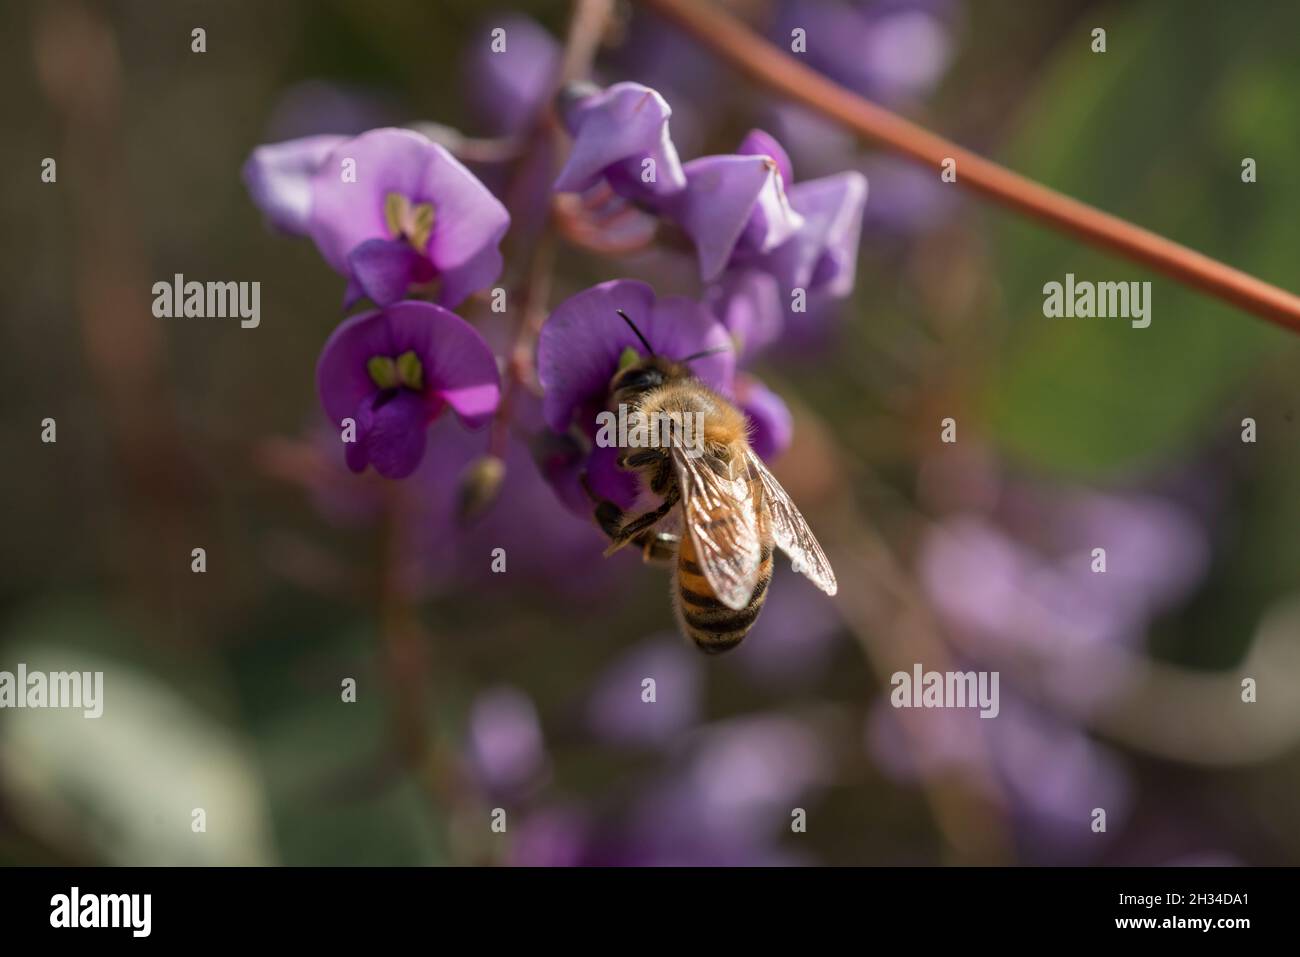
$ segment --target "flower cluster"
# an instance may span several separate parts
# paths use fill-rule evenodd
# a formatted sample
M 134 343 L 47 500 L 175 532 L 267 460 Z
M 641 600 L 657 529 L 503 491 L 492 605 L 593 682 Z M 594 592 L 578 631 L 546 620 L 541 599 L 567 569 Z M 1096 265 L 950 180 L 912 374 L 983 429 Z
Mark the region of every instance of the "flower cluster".
M 498 247 L 511 221 L 507 211 L 479 180 L 441 146 L 414 132 L 384 127 L 355 137 L 317 136 L 257 148 L 243 169 L 250 193 L 272 225 L 285 232 L 310 237 L 327 263 L 347 278 L 344 309 L 366 298 L 379 308 L 345 320 L 324 345 L 317 371 L 320 400 L 347 445 L 347 465 L 358 473 L 370 465 L 387 478 L 403 478 L 415 471 L 425 453 L 427 425 L 448 406 L 472 429 L 486 424 L 499 403 L 499 377 L 495 357 L 479 332 L 450 310 L 497 279 L 504 264 Z
M 861 173 L 848 172 L 796 183 L 787 152 L 768 133 L 752 130 L 732 153 L 681 160 L 669 132 L 670 107 L 658 91 L 626 81 L 603 89 L 579 85 L 562 90 L 555 107 L 573 142 L 553 189 L 620 207 L 650 222 L 666 241 L 690 241 L 702 283 L 698 297 L 658 297 L 646 282 L 618 278 L 577 293 L 555 308 L 537 339 L 536 370 L 545 424 L 553 434 L 531 443 L 543 475 L 573 509 L 590 514 L 589 489 L 628 508 L 639 494 L 635 476 L 616 467 L 617 450 L 595 445 L 595 416 L 606 406 L 609 383 L 630 350 L 686 360 L 699 379 L 733 400 L 748 415 L 755 451 L 768 459 L 790 442 L 791 418 L 780 398 L 751 373 L 736 368 L 779 340 L 789 315 L 851 291 L 867 186 Z M 356 473 L 370 466 L 388 479 L 413 475 L 427 451 L 427 425 L 447 406 L 471 429 L 490 421 L 499 406 L 498 362 L 477 329 L 450 311 L 495 281 L 504 269 L 499 245 L 512 220 L 503 205 L 477 177 L 439 144 L 412 130 L 383 128 L 352 137 L 317 136 L 256 148 L 244 169 L 249 191 L 273 227 L 311 239 L 327 263 L 345 277 L 344 310 L 366 299 L 378 308 L 346 319 L 327 340 L 316 370 L 321 403 L 346 444 L 346 463 Z M 541 107 L 525 103 L 509 125 L 515 131 Z M 645 342 L 616 318 L 621 310 L 636 325 Z M 542 44 L 536 58 L 551 63 L 554 51 Z
M 621 206 L 654 219 L 660 231 L 685 237 L 693 246 L 703 287 L 700 301 L 676 297 L 659 300 L 648 285 L 632 280 L 609 281 L 572 296 L 555 309 L 541 334 L 536 358 L 548 425 L 559 433 L 573 434 L 582 449 L 552 475 L 570 504 L 584 501 L 572 489 L 582 472 L 591 490 L 623 507 L 630 507 L 638 492 L 632 478 L 614 468 L 615 451 L 594 446 L 595 414 L 605 406 L 607 387 L 627 349 L 643 356 L 646 347 L 616 317 L 620 310 L 635 322 L 655 354 L 677 359 L 703 353 L 690 367 L 702 381 L 735 400 L 749 418 L 753 448 L 765 459 L 779 454 L 791 440 L 791 418 L 783 402 L 754 375 L 736 369 L 781 338 L 789 313 L 805 311 L 809 304 L 842 298 L 852 290 L 867 186 L 865 177 L 852 171 L 796 184 L 787 152 L 767 132 L 752 130 L 732 154 L 704 156 L 682 163 L 669 133 L 670 106 L 658 91 L 625 81 L 603 89 L 577 87 L 562 91 L 558 110 L 573 139 L 572 150 L 554 185 L 558 191 L 580 193 L 592 204 Z

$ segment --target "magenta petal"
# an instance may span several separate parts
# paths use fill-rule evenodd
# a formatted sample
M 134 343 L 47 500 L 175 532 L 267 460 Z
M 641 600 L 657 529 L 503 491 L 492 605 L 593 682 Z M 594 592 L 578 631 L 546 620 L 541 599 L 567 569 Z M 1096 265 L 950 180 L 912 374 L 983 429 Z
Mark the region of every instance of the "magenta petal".
M 357 289 L 379 306 L 387 306 L 403 298 L 410 285 L 429 281 L 435 275 L 432 265 L 417 253 L 409 243 L 403 240 L 370 239 L 353 249 L 348 258 L 349 268 Z
M 566 111 L 565 122 L 574 138 L 570 155 L 555 184 L 555 190 L 562 192 L 580 192 L 599 182 L 607 168 L 630 162 L 637 167 L 647 157 L 655 161 L 655 182 L 645 185 L 648 192 L 658 195 L 674 194 L 685 186 L 685 179 L 677 152 L 669 136 L 668 125 L 671 109 L 659 93 L 640 84 L 626 82 L 613 85 L 576 103 Z
M 776 162 L 765 156 L 705 156 L 685 164 L 688 187 L 665 205 L 665 209 L 692 238 L 696 245 L 702 278 L 711 282 L 724 270 L 751 221 L 757 226 L 752 241 L 757 252 L 765 252 L 784 242 L 803 225 L 802 219 L 789 204 L 776 170 Z
M 755 452 L 765 461 L 770 461 L 787 449 L 793 437 L 793 423 L 791 413 L 781 398 L 753 375 L 743 375 L 736 378 L 736 396 L 738 404 L 745 413 L 751 426 L 750 443 Z
M 557 306 L 543 327 L 538 343 L 538 373 L 544 393 L 543 410 L 546 423 L 555 431 L 565 432 L 578 409 L 593 403 L 603 407 L 609 383 L 624 349 L 631 348 L 644 355 L 645 350 L 630 328 L 619 317 L 617 311 L 622 309 L 635 322 L 657 354 L 678 359 L 707 349 L 721 348 L 725 351 L 692 362 L 692 371 L 710 385 L 727 393 L 735 364 L 728 333 L 704 307 L 689 299 L 673 297 L 656 302 L 653 290 L 642 281 L 614 279 L 574 295 Z
M 256 147 L 242 168 L 242 177 L 252 199 L 273 227 L 294 235 L 306 235 L 312 206 L 311 179 L 332 150 L 348 137 L 333 135 L 319 135 Z
M 348 465 L 355 471 L 361 456 L 385 478 L 402 479 L 413 473 L 423 457 L 427 440 L 428 406 L 422 395 L 406 390 L 398 390 L 389 394 L 377 394 L 373 399 L 362 403 L 357 412 L 357 453 L 348 452 Z

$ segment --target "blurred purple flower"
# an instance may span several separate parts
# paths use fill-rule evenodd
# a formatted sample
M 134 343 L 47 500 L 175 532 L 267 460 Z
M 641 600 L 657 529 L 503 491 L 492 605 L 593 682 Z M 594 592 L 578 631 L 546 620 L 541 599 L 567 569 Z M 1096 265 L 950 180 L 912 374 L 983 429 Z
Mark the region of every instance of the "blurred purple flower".
M 843 633 L 843 626 L 835 601 L 819 590 L 802 575 L 783 576 L 781 587 L 770 589 L 762 614 L 745 640 L 744 653 L 735 657 L 736 665 L 768 687 L 787 688 L 811 682 L 824 673 L 834 652 L 836 639 Z
M 736 269 L 730 271 L 706 289 L 706 300 L 710 308 L 732 335 L 738 356 L 748 360 L 780 338 L 783 331 L 785 315 L 780 286 L 774 276 L 759 269 Z
M 531 699 L 521 691 L 508 687 L 499 687 L 479 694 L 470 707 L 467 749 L 471 764 L 480 786 L 494 794 L 517 792 L 529 784 L 535 782 L 546 763 L 542 732 L 536 710 Z
M 400 121 L 400 112 L 383 91 L 317 78 L 298 82 L 289 87 L 278 97 L 266 124 L 267 138 L 273 142 L 292 140 L 319 134 L 335 134 L 350 138 L 374 128 L 392 125 Z
M 738 407 L 745 413 L 750 425 L 749 441 L 755 452 L 765 461 L 771 461 L 787 449 L 793 437 L 793 419 L 783 400 L 756 377 L 749 374 L 738 374 L 735 381 L 735 395 Z
M 867 98 L 889 104 L 930 92 L 945 72 L 952 56 L 950 35 L 953 3 L 941 0 L 781 0 L 770 34 L 777 43 L 788 47 L 795 28 L 805 31 L 806 51 L 800 56 L 814 69 Z
M 331 267 L 349 278 L 345 306 L 365 295 L 382 307 L 398 300 L 413 288 L 436 282 L 439 303 L 453 307 L 497 278 L 503 265 L 498 246 L 511 221 L 502 204 L 461 164 L 442 147 L 414 132 L 386 127 L 337 144 L 312 177 L 308 232 Z
M 667 128 L 672 109 L 658 92 L 636 83 L 618 83 L 603 90 L 582 88 L 567 91 L 560 105 L 562 119 L 574 139 L 569 157 L 555 184 L 558 192 L 584 192 L 605 179 L 620 195 L 633 199 L 649 199 L 678 192 L 686 187 L 686 178 Z
M 560 64 L 561 52 L 560 44 L 546 29 L 527 16 L 512 14 L 483 23 L 469 44 L 470 53 L 463 66 L 463 89 L 467 91 L 475 112 L 491 135 L 501 136 L 519 134 L 530 128 L 542 110 Z M 492 32 L 498 29 L 504 30 L 505 50 L 494 50 Z
M 495 357 L 476 330 L 453 313 L 430 303 L 409 301 L 349 318 L 336 329 L 324 346 L 316 369 L 320 399 L 331 422 L 343 429 L 349 417 L 355 422 L 355 441 L 347 443 L 346 456 L 348 467 L 359 473 L 370 465 L 387 478 L 406 478 L 419 464 L 426 450 L 426 427 L 448 404 L 468 428 L 483 426 L 496 408 L 499 398 L 499 380 Z
M 609 741 L 642 744 L 666 745 L 694 724 L 699 712 L 702 677 L 700 655 L 686 647 L 679 634 L 673 633 L 654 637 L 626 651 L 599 676 L 587 709 L 589 726 L 596 735 Z M 643 682 L 648 678 L 654 680 L 654 701 L 643 700 Z
M 290 235 L 307 235 L 312 205 L 311 180 L 333 150 L 348 137 L 337 135 L 317 135 L 257 147 L 243 166 L 242 175 L 250 196 L 272 226 Z
M 1004 500 L 1004 509 L 1020 510 L 1017 520 L 1033 530 L 1038 542 L 1022 540 L 995 518 L 961 513 L 934 526 L 921 545 L 918 562 L 922 580 L 944 622 L 973 645 L 1004 654 L 1030 649 L 1047 666 L 1043 677 L 1054 694 L 1076 705 L 1090 705 L 1122 690 L 1129 677 L 1115 672 L 1115 658 L 1094 653 L 1098 644 L 1135 645 L 1141 641 L 1152 619 L 1183 601 L 1209 568 L 1209 541 L 1197 520 L 1176 504 L 1152 494 L 1073 492 L 1058 490 L 1040 506 L 1021 491 Z M 1093 572 L 1092 548 L 1106 548 L 1106 573 Z
M 1118 829 L 1132 806 L 1132 789 L 1124 768 L 1110 750 L 1096 743 L 1086 733 L 1046 712 L 1024 703 L 1004 686 L 999 690 L 1000 713 L 993 719 L 980 718 L 978 710 L 953 708 L 913 711 L 901 716 L 883 696 L 874 706 L 867 724 L 867 746 L 874 759 L 885 772 L 900 782 L 915 783 L 919 778 L 941 777 L 963 769 L 974 769 L 984 755 L 1005 803 L 1024 855 L 1031 861 L 1059 862 L 1065 857 L 1084 861 L 1095 858 L 1106 846 L 1106 835 L 1091 832 L 1093 808 L 1105 808 L 1111 834 Z
M 509 863 L 514 866 L 531 867 L 573 867 L 585 864 L 592 836 L 586 815 L 576 808 L 565 806 L 550 806 L 528 812 L 518 826 L 511 828 L 515 833 L 510 849 Z

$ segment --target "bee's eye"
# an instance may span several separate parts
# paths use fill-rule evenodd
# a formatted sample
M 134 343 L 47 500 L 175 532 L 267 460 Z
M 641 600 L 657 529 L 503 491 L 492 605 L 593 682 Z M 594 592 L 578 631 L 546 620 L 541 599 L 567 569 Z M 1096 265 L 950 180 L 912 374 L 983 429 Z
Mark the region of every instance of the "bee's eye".
M 663 375 L 658 369 L 650 368 L 638 368 L 627 371 L 617 383 L 619 389 L 646 389 L 663 384 Z

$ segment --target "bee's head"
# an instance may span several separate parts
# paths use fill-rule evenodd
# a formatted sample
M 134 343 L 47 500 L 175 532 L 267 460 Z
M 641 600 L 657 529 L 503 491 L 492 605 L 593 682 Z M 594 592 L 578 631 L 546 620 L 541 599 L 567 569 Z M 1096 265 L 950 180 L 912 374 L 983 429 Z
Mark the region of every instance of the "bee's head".
M 634 349 L 628 346 L 621 355 L 618 370 L 610 381 L 610 392 L 617 402 L 634 402 L 641 395 L 663 385 L 670 380 L 681 378 L 684 374 L 684 369 L 680 364 L 658 356 L 643 357 Z
M 642 395 L 671 381 L 691 377 L 691 372 L 685 363 L 720 350 L 709 350 L 678 360 L 666 358 L 656 354 L 648 341 L 628 315 L 622 310 L 617 310 L 618 315 L 629 325 L 649 355 L 643 356 L 630 346 L 621 353 L 618 368 L 610 383 L 610 393 L 616 404 L 626 402 L 633 404 Z

